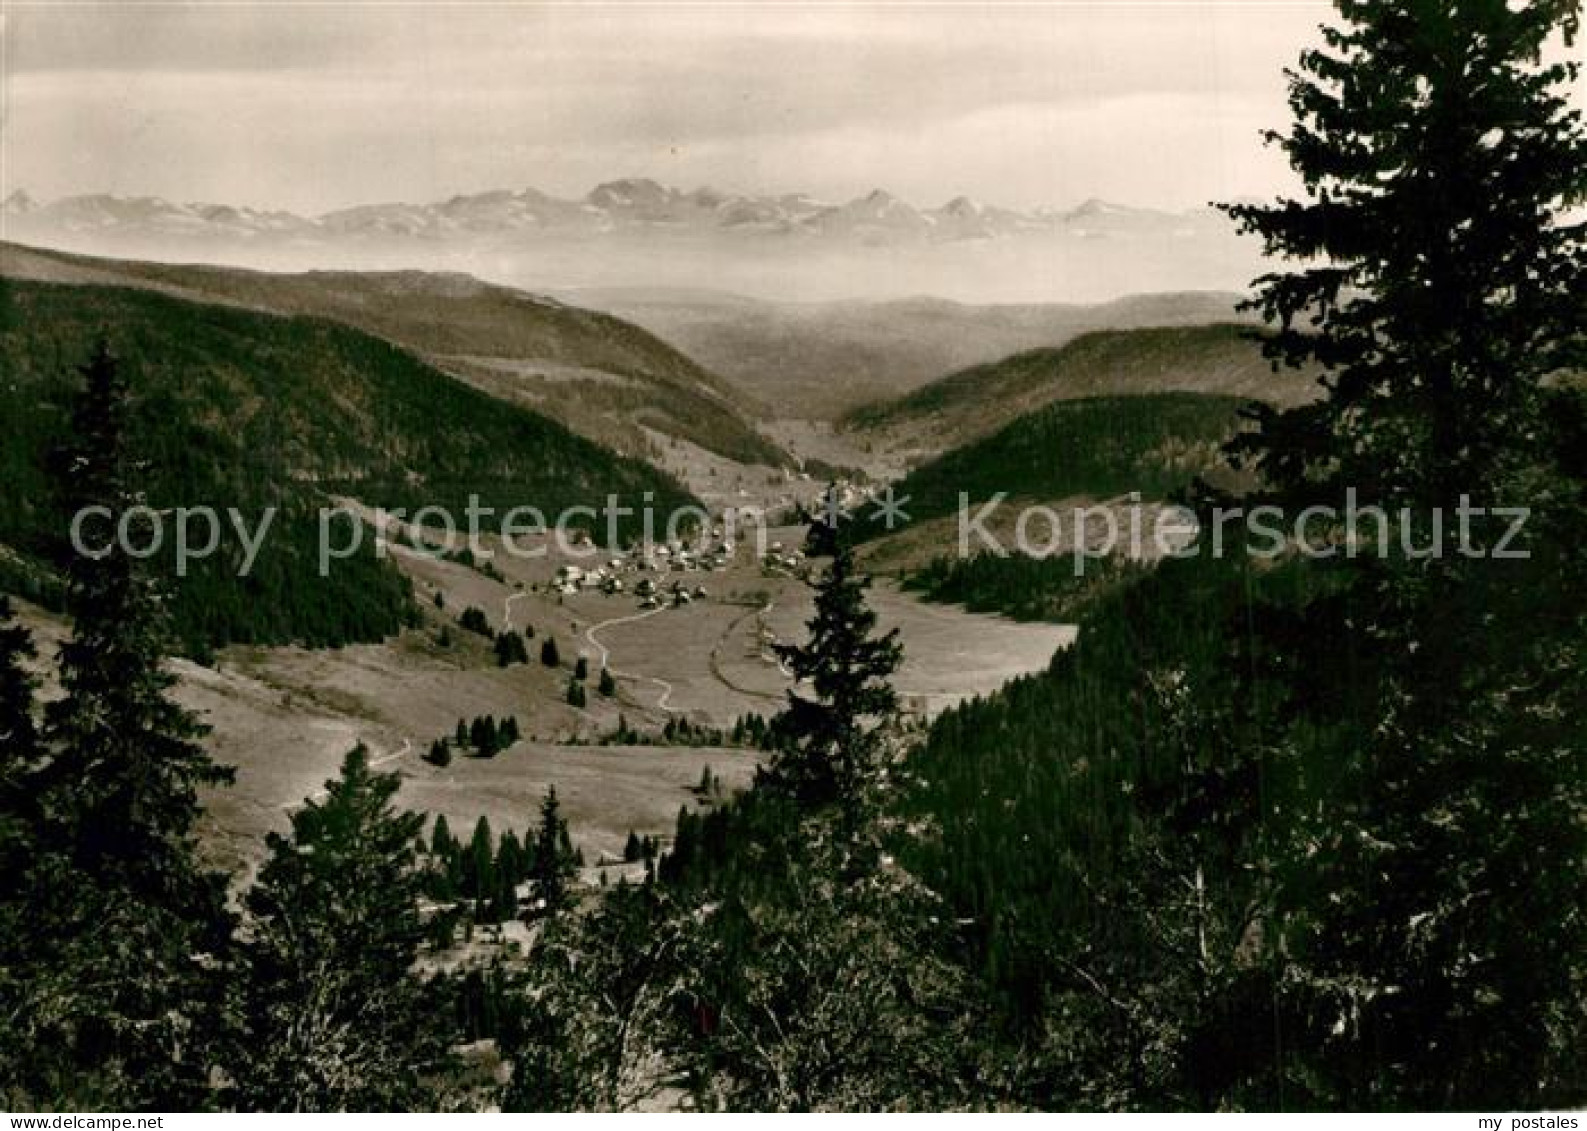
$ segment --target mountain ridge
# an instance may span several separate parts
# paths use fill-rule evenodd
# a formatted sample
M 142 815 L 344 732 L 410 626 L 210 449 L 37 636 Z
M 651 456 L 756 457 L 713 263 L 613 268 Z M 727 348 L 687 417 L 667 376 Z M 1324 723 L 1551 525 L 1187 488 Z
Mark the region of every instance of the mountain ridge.
M 787 457 L 738 410 L 742 399 L 731 386 L 652 333 L 615 316 L 461 273 L 412 270 L 271 272 L 239 267 L 147 262 L 90 256 L 0 242 L 0 276 L 49 282 L 135 287 L 192 301 L 279 314 L 327 317 L 410 349 L 436 368 L 499 398 L 523 404 L 624 455 L 643 454 L 646 444 L 641 424 L 743 462 L 784 463 Z
M 171 578 L 168 554 L 158 564 L 176 584 L 175 630 L 192 654 L 229 643 L 334 644 L 387 637 L 412 618 L 408 584 L 368 545 L 336 571 L 320 569 L 319 509 L 345 496 L 375 508 L 443 506 L 460 522 L 475 497 L 499 517 L 520 504 L 537 506 L 550 520 L 570 506 L 602 506 L 611 494 L 635 506 L 649 496 L 660 511 L 699 502 L 681 483 L 649 464 L 614 454 L 544 415 L 503 403 L 447 375 L 397 344 L 336 320 L 210 304 L 134 287 L 47 282 L 0 277 L 0 420 L 0 468 L 19 505 L 0 512 L 0 544 L 40 565 L 56 557 L 65 520 L 46 473 L 50 452 L 61 444 L 77 382 L 74 369 L 102 339 L 121 360 L 132 393 L 130 442 L 145 467 L 141 484 L 152 507 L 232 506 L 253 517 L 269 506 L 281 512 L 251 574 L 239 575 L 230 554 L 202 558 L 187 577 Z M 641 526 L 628 517 L 622 532 L 635 537 Z
M 841 426 L 883 447 L 935 452 L 964 447 L 991 435 L 1020 417 L 1060 402 L 1089 398 L 1189 393 L 1263 401 L 1285 407 L 1309 401 L 1319 393 L 1313 370 L 1276 369 L 1262 354 L 1256 327 L 1230 322 L 1089 331 L 1059 346 L 1038 347 L 951 373 L 900 397 L 855 409 L 840 421 Z
M 1202 325 L 1243 320 L 1237 293 L 1208 291 L 1145 293 L 1101 303 L 1011 303 L 971 304 L 933 296 L 804 303 L 783 303 L 699 290 L 652 288 L 586 288 L 563 293 L 580 303 L 602 309 L 651 330 L 783 416 L 833 420 L 865 405 L 902 396 L 970 366 L 990 364 L 1028 350 L 1059 346 L 1089 331 Z
M 1074 229 L 1090 235 L 1099 223 L 1105 226 L 1144 225 L 1156 228 L 1203 221 L 1212 214 L 1206 208 L 1179 212 L 1122 205 L 1091 198 L 1069 209 L 1044 206 L 1027 211 L 985 203 L 960 194 L 937 206 L 918 206 L 880 187 L 846 201 L 827 201 L 802 193 L 732 193 L 704 186 L 687 191 L 642 176 L 599 183 L 581 198 L 560 198 L 533 187 L 488 189 L 429 202 L 368 202 L 314 214 L 209 202 L 176 202 L 158 196 L 82 193 L 41 202 L 19 188 L 0 204 L 0 216 L 32 226 L 55 227 L 76 233 L 134 231 L 172 236 L 281 237 L 306 240 L 390 236 L 429 239 L 508 233 L 542 234 L 553 231 L 594 234 L 620 229 L 646 228 L 780 233 L 794 236 L 871 238 L 879 234 L 932 241 L 999 238 L 1023 232 Z

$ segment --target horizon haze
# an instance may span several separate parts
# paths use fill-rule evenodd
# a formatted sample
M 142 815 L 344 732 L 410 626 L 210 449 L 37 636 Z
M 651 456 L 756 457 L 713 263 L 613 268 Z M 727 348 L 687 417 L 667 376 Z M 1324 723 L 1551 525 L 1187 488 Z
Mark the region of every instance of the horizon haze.
M 931 207 L 965 194 L 1023 210 L 1096 198 L 1178 211 L 1224 197 L 1271 192 L 1290 183 L 1281 159 L 1261 147 L 1258 131 L 1282 111 L 1285 66 L 1312 34 L 1327 5 L 1282 0 L 1252 4 L 979 6 L 593 5 L 114 5 L 8 5 L 2 54 L 6 144 L 1 197 L 20 187 L 45 198 L 100 191 L 315 213 L 388 200 L 419 201 L 524 184 L 566 197 L 613 178 L 636 177 L 752 195 L 797 189 L 841 201 L 881 187 Z

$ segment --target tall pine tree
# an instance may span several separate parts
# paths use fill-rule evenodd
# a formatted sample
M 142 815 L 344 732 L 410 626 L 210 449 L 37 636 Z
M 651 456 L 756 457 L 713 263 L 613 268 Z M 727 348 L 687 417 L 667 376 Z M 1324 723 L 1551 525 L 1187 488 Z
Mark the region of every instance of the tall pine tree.
M 1533 521 L 1514 547 L 1531 561 L 1466 558 L 1450 541 L 1425 560 L 1367 558 L 1344 568 L 1340 599 L 1320 604 L 1307 638 L 1336 640 L 1349 658 L 1345 711 L 1317 710 L 1316 731 L 1293 735 L 1300 748 L 1332 735 L 1309 778 L 1319 796 L 1295 813 L 1277 901 L 1275 976 L 1288 1017 L 1289 1082 L 1314 1106 L 1508 1108 L 1581 1103 L 1587 1080 L 1567 1050 L 1582 1039 L 1583 933 L 1587 896 L 1578 878 L 1587 847 L 1582 757 L 1580 657 L 1587 651 L 1580 472 L 1556 452 L 1554 416 L 1568 406 L 1548 388 L 1549 373 L 1581 365 L 1587 340 L 1587 228 L 1570 209 L 1587 200 L 1587 136 L 1569 102 L 1580 1 L 1337 0 L 1339 19 L 1290 76 L 1291 130 L 1271 134 L 1301 178 L 1305 198 L 1228 209 L 1287 268 L 1259 279 L 1255 306 L 1279 327 L 1269 349 L 1280 361 L 1320 363 L 1327 392 L 1315 405 L 1264 413 L 1239 448 L 1262 468 L 1280 501 L 1336 503 L 1353 487 L 1363 503 L 1414 508 L 1409 524 L 1426 547 L 1440 507 L 1448 531 L 1462 494 L 1481 506 L 1530 506 Z M 1328 658 L 1294 652 L 1299 685 Z M 1477 522 L 1476 543 L 1492 545 L 1494 528 Z
M 191 1107 L 207 1094 L 221 969 L 231 932 L 222 877 L 203 868 L 193 838 L 200 787 L 230 780 L 198 742 L 205 730 L 172 699 L 164 599 L 159 587 L 125 547 L 146 545 L 149 521 L 138 486 L 141 472 L 129 435 L 130 393 L 120 365 L 102 342 L 83 370 L 69 444 L 55 457 L 57 490 L 70 516 L 101 508 L 81 529 L 92 546 L 109 548 L 95 555 L 68 552 L 63 562 L 73 633 L 60 650 L 58 669 L 63 696 L 46 706 L 38 772 L 31 774 L 37 848 L 25 875 L 22 1001 L 9 1015 L 23 1019 L 19 1037 L 33 1047 L 21 1087 L 43 1103 L 172 1109 Z
M 324 801 L 309 801 L 292 815 L 291 836 L 270 835 L 268 857 L 246 899 L 249 916 L 242 992 L 245 1039 L 231 1068 L 237 1105 L 245 1110 L 432 1110 L 447 1074 L 449 1034 L 436 1020 L 447 1017 L 412 968 L 425 932 L 418 904 L 425 878 L 417 858 L 424 817 L 394 808 L 400 777 L 372 771 L 363 746 L 348 753 L 338 778 L 327 782 Z
M 903 659 L 897 629 L 875 636 L 877 617 L 864 598 L 871 580 L 856 569 L 852 544 L 842 521 L 813 523 L 808 544 L 812 555 L 831 555 L 830 565 L 815 585 L 815 611 L 805 644 L 780 646 L 777 652 L 799 683 L 808 682 L 812 696 L 791 689 L 785 711 L 774 721 L 775 747 L 762 779 L 769 787 L 816 806 L 840 800 L 846 805 L 860 804 L 868 794 L 898 708 L 897 695 L 889 681 Z
M 560 814 L 560 803 L 553 785 L 547 791 L 542 801 L 530 873 L 536 896 L 546 913 L 553 913 L 561 909 L 568 901 L 570 880 L 576 875 L 577 866 L 571 847 L 566 823 Z
M 143 470 L 129 438 L 130 390 L 121 365 L 102 341 L 82 371 L 85 384 L 72 415 L 72 442 L 57 455 L 58 486 L 68 514 L 88 516 L 80 528 L 90 553 L 67 552 L 65 567 L 72 634 L 59 653 L 59 677 L 65 695 L 46 709 L 47 736 L 53 756 L 43 780 L 51 817 L 77 865 L 104 881 L 122 883 L 140 898 L 199 916 L 212 914 L 216 884 L 197 865 L 192 838 L 200 787 L 231 781 L 231 770 L 216 765 L 199 741 L 207 730 L 168 694 L 176 679 L 165 666 L 169 644 L 163 589 L 127 550 L 149 544 L 151 519 L 138 483 Z
M 1270 477 L 1287 489 L 1332 495 L 1354 486 L 1368 503 L 1453 506 L 1461 491 L 1481 496 L 1536 436 L 1539 383 L 1550 372 L 1583 360 L 1584 223 L 1563 217 L 1587 197 L 1587 143 L 1567 92 L 1580 70 L 1568 53 L 1546 62 L 1545 51 L 1575 44 L 1581 0 L 1511 4 L 1501 0 L 1338 0 L 1339 20 L 1289 74 L 1292 127 L 1266 136 L 1281 148 L 1304 185 L 1304 199 L 1227 207 L 1242 229 L 1261 236 L 1268 256 L 1297 266 L 1259 278 L 1254 307 L 1279 327 L 1268 350 L 1285 363 L 1319 362 L 1326 371 L 1328 396 L 1301 409 L 1262 412 L 1262 428 L 1246 445 Z

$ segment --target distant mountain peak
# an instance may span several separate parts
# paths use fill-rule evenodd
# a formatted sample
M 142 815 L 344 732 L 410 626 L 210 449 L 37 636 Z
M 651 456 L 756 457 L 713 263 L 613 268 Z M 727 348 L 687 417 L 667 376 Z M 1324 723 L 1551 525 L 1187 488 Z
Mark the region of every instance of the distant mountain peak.
M 1121 213 L 1127 210 L 1100 198 L 1094 197 L 1085 200 L 1073 209 L 1073 215 L 1084 216 Z
M 614 204 L 631 204 L 665 200 L 675 195 L 675 191 L 650 178 L 630 177 L 602 183 L 594 188 L 586 197 L 590 202 L 603 206 Z
M 847 205 L 848 211 L 876 216 L 882 216 L 892 214 L 907 214 L 920 215 L 914 207 L 902 199 L 883 189 L 877 188 Z
M 631 176 L 603 182 L 578 199 L 552 196 L 533 187 L 488 189 L 424 203 L 387 202 L 356 205 L 313 216 L 224 204 L 174 203 L 155 197 L 82 194 L 40 204 L 20 189 L 0 204 L 15 238 L 53 243 L 58 232 L 81 250 L 107 250 L 102 241 L 220 241 L 245 239 L 252 248 L 280 238 L 307 247 L 345 239 L 369 246 L 380 241 L 426 240 L 433 244 L 494 238 L 554 238 L 560 234 L 617 238 L 648 233 L 684 232 L 766 238 L 793 235 L 871 246 L 913 243 L 1022 239 L 1060 232 L 1098 238 L 1137 230 L 1180 240 L 1228 222 L 1205 209 L 1176 214 L 1130 207 L 1093 197 L 1071 209 L 1012 210 L 962 194 L 925 210 L 879 185 L 841 204 L 800 193 L 735 193 L 704 184 L 687 192 L 649 177 Z

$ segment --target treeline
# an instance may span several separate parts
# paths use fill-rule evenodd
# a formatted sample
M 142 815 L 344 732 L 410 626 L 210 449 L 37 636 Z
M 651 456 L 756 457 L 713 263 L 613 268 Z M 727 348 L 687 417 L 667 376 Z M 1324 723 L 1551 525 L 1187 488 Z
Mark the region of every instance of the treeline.
M 643 863 L 648 867 L 652 866 L 661 854 L 660 840 L 652 836 L 648 835 L 642 837 L 630 830 L 624 846 L 622 859 L 626 863 Z
M 572 845 L 554 786 L 546 792 L 533 838 L 521 841 L 510 829 L 495 837 L 487 818 L 480 816 L 467 843 L 455 839 L 444 816 L 436 817 L 425 855 L 428 866 L 424 894 L 445 909 L 432 917 L 431 941 L 442 950 L 451 945 L 459 918 L 468 924 L 504 922 L 519 917 L 521 912 L 542 915 L 554 913 L 567 903 L 572 882 L 584 862 L 581 852 Z
M 902 587 L 932 601 L 964 605 L 970 612 L 997 613 L 1022 621 L 1075 621 L 1107 593 L 1140 575 L 1147 568 L 1116 557 L 1085 557 L 1079 569 L 1073 556 L 1066 554 L 1036 557 L 1020 553 L 1006 554 L 979 553 L 968 557 L 940 556 L 902 578 Z
M 444 560 L 468 567 L 475 570 L 484 576 L 499 583 L 506 584 L 508 580 L 490 558 L 477 556 L 470 547 L 466 546 L 453 550 L 446 549 L 425 541 L 427 548 L 433 551 L 439 551 Z
M 599 745 L 696 746 L 727 746 L 765 750 L 770 749 L 773 741 L 772 721 L 758 713 L 748 713 L 737 718 L 731 728 L 722 728 L 694 721 L 683 715 L 670 715 L 659 731 L 642 731 L 634 727 L 624 715 L 620 715 L 615 728 L 599 737 Z

